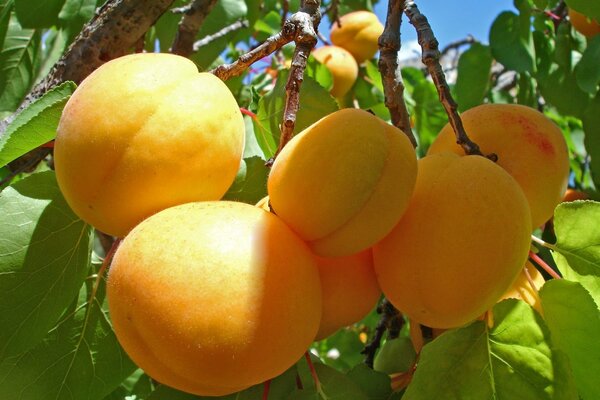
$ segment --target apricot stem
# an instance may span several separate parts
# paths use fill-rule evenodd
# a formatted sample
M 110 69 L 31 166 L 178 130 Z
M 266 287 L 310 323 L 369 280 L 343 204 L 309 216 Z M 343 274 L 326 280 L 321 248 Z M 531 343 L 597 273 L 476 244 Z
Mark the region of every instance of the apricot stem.
M 271 378 L 263 383 L 263 391 L 262 400 L 268 400 L 268 399 L 270 388 Z
M 398 56 L 401 46 L 400 30 L 402 14 L 405 4 L 405 0 L 390 0 L 388 3 L 388 11 L 384 30 L 378 41 L 380 51 L 379 68 L 382 77 L 385 97 L 385 104 L 390 112 L 392 124 L 400 129 L 407 136 L 414 147 L 417 148 L 417 142 L 412 131 L 410 123 L 410 117 L 403 96 L 404 90 L 404 86 L 402 82 L 401 70 L 398 64 Z
M 170 51 L 173 53 L 186 57 L 192 54 L 193 52 L 194 41 L 204 21 L 216 4 L 218 0 L 194 0 L 193 2 L 181 8 L 183 15 L 178 26 L 178 30 Z
M 468 155 L 483 155 L 478 145 L 470 140 L 466 132 L 461 119 L 458 113 L 458 106 L 452 96 L 443 71 L 439 61 L 441 56 L 439 49 L 439 44 L 427 19 L 420 11 L 413 0 L 406 0 L 404 12 L 416 30 L 419 44 L 422 50 L 422 61 L 432 78 L 439 95 L 439 99 L 443 106 L 446 112 L 450 123 L 455 133 L 457 142 Z M 486 156 L 493 161 L 497 161 L 497 156 L 494 154 Z
M 531 251 L 529 253 L 529 257 L 533 260 L 550 275 L 555 279 L 562 279 L 562 277 L 539 256 Z
M 322 391 L 321 384 L 311 359 L 309 351 L 306 351 L 304 355 L 304 356 L 306 360 L 313 380 L 315 384 L 316 391 L 323 397 L 325 397 L 323 392 Z

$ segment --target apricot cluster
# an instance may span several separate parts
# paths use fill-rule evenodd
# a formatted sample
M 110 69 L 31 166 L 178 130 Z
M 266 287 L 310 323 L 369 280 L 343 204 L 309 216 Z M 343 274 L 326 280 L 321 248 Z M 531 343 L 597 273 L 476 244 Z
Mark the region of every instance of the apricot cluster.
M 326 66 L 332 74 L 333 86 L 330 91 L 331 95 L 337 98 L 342 97 L 352 88 L 358 76 L 359 65 L 365 61 L 373 58 L 378 50 L 378 40 L 384 28 L 374 13 L 362 10 L 352 12 L 342 16 L 333 24 L 330 35 L 332 45 L 328 45 L 315 49 L 312 54 L 318 61 Z

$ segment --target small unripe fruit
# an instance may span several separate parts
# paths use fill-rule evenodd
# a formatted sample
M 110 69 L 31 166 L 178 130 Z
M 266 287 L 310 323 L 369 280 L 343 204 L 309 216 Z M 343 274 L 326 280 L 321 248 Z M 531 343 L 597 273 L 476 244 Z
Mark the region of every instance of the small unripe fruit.
M 332 74 L 333 82 L 333 86 L 330 91 L 331 95 L 335 97 L 342 97 L 353 87 L 358 75 L 358 66 L 353 56 L 346 50 L 337 46 L 324 46 L 314 50 L 312 54 L 318 61 L 326 66 Z
M 332 26 L 330 36 L 332 43 L 349 51 L 355 58 L 359 65 L 366 60 L 373 58 L 378 50 L 378 40 L 385 29 L 374 13 L 367 11 L 355 11 L 342 16 L 340 19 L 341 26 L 336 23 Z
M 393 305 L 408 316 L 411 321 L 434 328 L 448 328 L 457 327 L 472 321 L 492 306 L 512 284 L 525 262 L 529 251 L 531 226 L 527 201 L 516 181 L 500 167 L 485 157 L 475 156 L 460 157 L 452 153 L 440 153 L 419 160 L 419 170 L 415 190 L 408 208 L 392 232 L 373 248 L 376 275 L 383 292 Z
M 532 227 L 535 228 L 545 223 L 553 214 L 555 207 L 560 203 L 567 186 L 570 166 L 567 146 L 562 133 L 556 124 L 539 111 L 526 106 L 510 104 L 485 104 L 468 110 L 462 114 L 462 120 L 466 131 L 472 140 L 479 145 L 484 154 L 496 153 L 498 157 L 497 164 L 503 168 L 517 181 L 528 200 L 531 212 Z M 456 144 L 455 136 L 451 126 L 446 124 L 430 147 L 428 155 L 448 151 L 461 155 L 465 154 L 462 148 Z
M 569 8 L 569 18 L 573 27 L 579 32 L 585 36 L 590 38 L 600 33 L 600 25 L 595 19 L 589 18 L 585 15 Z
M 235 99 L 225 84 L 210 73 L 199 73 L 194 63 L 183 57 L 167 54 L 146 53 L 125 56 L 106 63 L 86 78 L 67 102 L 61 118 L 55 143 L 55 164 L 58 183 L 68 203 L 78 216 L 105 233 L 116 236 L 123 236 L 135 225 L 154 213 L 171 206 L 192 201 L 220 199 L 234 180 L 241 160 L 245 135 L 243 119 Z
M 308 244 L 315 253 L 322 256 L 339 256 L 350 255 L 368 248 L 383 238 L 399 220 L 407 205 L 414 187 L 417 166 L 415 152 L 407 137 L 399 130 L 367 112 L 359 109 L 342 109 L 321 119 L 294 137 L 284 148 L 274 162 L 268 181 L 268 191 L 272 210 Z
M 199 202 L 181 205 L 161 211 L 137 225 L 124 240 L 116 253 L 109 273 L 107 291 L 111 320 L 119 342 L 135 363 L 157 381 L 181 390 L 203 396 L 212 396 L 229 394 L 270 379 L 282 373 L 299 359 L 314 339 L 319 326 L 322 306 L 320 281 L 315 261 L 307 246 L 274 215 L 247 204 L 230 202 Z

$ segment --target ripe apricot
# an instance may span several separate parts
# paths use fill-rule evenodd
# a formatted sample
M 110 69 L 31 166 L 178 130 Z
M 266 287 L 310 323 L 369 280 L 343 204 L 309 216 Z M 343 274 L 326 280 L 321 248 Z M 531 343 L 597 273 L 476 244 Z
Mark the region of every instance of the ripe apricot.
M 318 61 L 326 66 L 332 74 L 333 80 L 333 86 L 330 91 L 331 95 L 335 97 L 342 97 L 353 87 L 358 75 L 358 66 L 353 56 L 346 50 L 337 46 L 324 46 L 314 50 L 312 54 Z
M 382 291 L 393 305 L 415 322 L 434 328 L 448 328 L 460 326 L 476 318 L 492 306 L 511 285 L 527 259 L 530 242 L 531 225 L 527 201 L 516 181 L 500 167 L 485 157 L 475 156 L 461 156 L 447 152 L 425 157 L 419 161 L 419 170 L 415 190 L 407 210 L 392 232 L 373 248 L 376 275 Z
M 79 217 L 106 233 L 122 237 L 136 224 L 153 213 L 173 205 L 200 200 L 216 200 L 221 198 L 233 181 L 240 164 L 244 142 L 244 122 L 235 99 L 223 82 L 210 73 L 199 73 L 194 63 L 185 58 L 173 55 L 148 53 L 124 56 L 106 63 L 85 79 L 68 101 L 61 118 L 55 143 L 55 164 L 58 183 L 68 203 Z
M 322 295 L 323 307 L 320 325 L 316 340 L 324 339 L 334 333 L 339 329 L 357 322 L 366 316 L 375 306 L 381 295 L 373 267 L 372 251 L 369 249 L 353 255 L 344 257 L 328 258 L 316 256 L 322 288 Z
M 569 171 L 569 160 L 567 146 L 561 131 L 551 120 L 535 109 L 521 105 L 509 104 L 486 104 L 469 109 L 461 115 L 465 128 L 471 139 L 479 145 L 485 154 L 494 153 L 498 155 L 498 164 L 508 172 L 520 185 L 529 203 L 533 228 L 540 226 L 552 216 L 555 208 L 560 202 L 567 187 Z M 450 125 L 446 125 L 441 131 L 430 147 L 428 154 L 434 154 L 446 151 L 451 151 L 464 156 L 462 148 L 456 144 L 454 134 Z
M 569 18 L 572 25 L 575 29 L 586 37 L 590 38 L 600 33 L 600 24 L 594 19 L 590 18 L 583 14 L 569 8 Z
M 223 201 L 189 203 L 163 210 L 137 225 L 124 240 L 115 255 L 108 278 L 108 297 L 110 314 L 117 338 L 133 361 L 152 377 L 162 383 L 190 393 L 209 396 L 228 394 L 267 380 L 281 373 L 297 361 L 315 338 L 321 315 L 321 286 L 315 261 L 307 246 L 274 215 L 247 204 Z
M 321 119 L 294 137 L 284 148 L 274 162 L 268 181 L 268 189 L 271 207 L 278 216 L 305 240 L 316 254 L 323 256 L 340 256 L 353 254 L 368 248 L 385 236 L 397 222 L 406 208 L 416 180 L 416 155 L 407 137 L 399 130 L 367 112 L 359 109 L 342 109 Z
M 541 273 L 528 260 L 524 267 L 529 274 L 535 286 L 535 290 L 531 285 L 524 270 L 522 269 L 514 283 L 512 285 L 504 294 L 501 298 L 501 300 L 513 298 L 523 300 L 541 314 L 543 313 L 538 292 L 545 283 L 545 280 Z
M 366 60 L 373 58 L 378 50 L 378 40 L 385 29 L 374 13 L 362 10 L 349 13 L 342 16 L 339 21 L 341 25 L 334 23 L 331 29 L 330 38 L 332 43 L 349 51 L 354 57 L 359 65 Z
M 578 200 L 589 200 L 589 196 L 587 193 L 577 190 L 569 188 L 570 189 L 567 189 L 563 197 L 562 202 L 570 202 Z

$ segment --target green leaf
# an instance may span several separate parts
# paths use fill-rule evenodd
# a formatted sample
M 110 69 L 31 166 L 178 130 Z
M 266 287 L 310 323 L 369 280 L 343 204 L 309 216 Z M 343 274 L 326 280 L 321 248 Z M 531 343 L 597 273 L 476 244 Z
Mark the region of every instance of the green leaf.
M 36 62 L 38 50 L 40 43 L 40 35 L 38 31 L 22 29 L 15 17 L 11 18 L 3 49 L 0 53 L 0 111 L 14 111 L 24 98 L 33 82 L 34 76 L 34 66 Z
M 15 0 L 15 11 L 21 25 L 26 28 L 48 28 L 58 23 L 58 15 L 65 1 L 66 0 Z
M 314 57 L 310 56 L 307 62 L 307 66 L 305 72 L 306 75 L 311 77 L 325 89 L 329 91 L 333 85 L 333 77 L 330 71 L 326 66 L 315 59 Z
M 592 298 L 587 290 L 578 283 L 563 279 L 548 281 L 540 291 L 540 295 L 544 312 L 544 317 L 550 329 L 554 343 L 568 355 L 573 371 L 574 379 L 582 399 L 600 399 L 600 386 L 598 385 L 597 372 L 600 368 L 600 348 L 595 341 L 600 335 L 600 312 L 597 305 Z
M 489 47 L 475 42 L 468 50 L 461 54 L 458 63 L 458 73 L 455 88 L 456 94 L 456 98 L 460 111 L 464 111 L 477 105 L 482 104 L 488 90 L 492 63 L 492 56 Z
M 575 68 L 575 72 L 578 84 L 581 89 L 591 94 L 596 94 L 600 80 L 600 68 L 597 67 L 600 65 L 600 34 L 591 39 L 581 59 Z
M 3 47 L 4 43 L 9 24 L 12 9 L 14 4 L 13 0 L 1 0 L 0 3 L 0 51 Z
M 412 97 L 415 103 L 412 114 L 415 120 L 414 130 L 418 136 L 418 154 L 422 156 L 426 154 L 427 150 L 440 131 L 448 121 L 446 112 L 440 102 L 438 93 L 433 83 L 427 80 L 423 80 L 416 84 L 412 93 Z
M 96 7 L 97 0 L 66 0 L 64 5 L 61 10 L 59 14 L 59 18 L 64 21 L 79 20 L 84 22 L 90 19 L 94 14 Z
M 523 27 L 519 15 L 509 11 L 505 11 L 500 14 L 493 23 L 490 31 L 489 40 L 492 53 L 497 60 L 509 69 L 519 72 L 533 72 L 535 64 L 535 52 L 531 36 L 531 32 Z
M 574 116 L 580 118 L 589 103 L 590 96 L 579 88 L 574 74 L 561 67 L 557 67 L 547 78 L 538 80 L 540 91 L 546 102 L 555 107 L 562 114 Z
M 352 381 L 349 377 L 330 367 L 320 363 L 314 363 L 315 372 L 320 382 L 322 394 L 315 394 L 314 385 L 311 375 L 306 373 L 300 373 L 304 389 L 297 392 L 290 399 L 299 400 L 297 399 L 334 400 L 370 400 L 371 398 L 366 395 L 357 384 Z
M 255 204 L 261 199 L 267 195 L 267 191 L 266 186 L 269 169 L 265 166 L 265 162 L 261 157 L 254 156 L 243 160 L 234 182 L 222 199 L 224 200 L 230 200 L 243 202 L 251 204 Z
M 529 306 L 523 302 L 514 299 L 504 301 L 496 305 L 493 310 L 495 325 L 490 330 L 485 322 L 477 321 L 466 327 L 449 331 L 423 347 L 416 372 L 402 400 L 461 399 L 499 399 L 540 400 L 549 399 L 562 400 L 577 399 L 569 369 L 563 354 L 552 347 L 548 330 L 540 316 Z
M 596 303 L 600 305 L 600 232 L 598 228 L 600 224 L 600 203 L 590 201 L 580 202 L 561 203 L 555 210 L 554 220 L 557 243 L 552 247 L 559 270 L 566 279 L 579 282 L 590 292 Z
M 28 352 L 4 359 L 0 364 L 0 399 L 11 399 L 100 400 L 112 392 L 137 368 L 127 356 L 119 344 L 114 334 L 107 314 L 105 298 L 105 279 L 100 279 L 87 280 L 84 289 L 80 292 L 79 301 L 74 301 L 61 320 L 41 343 Z
M 280 70 L 274 89 L 259 99 L 257 117 L 254 121 L 254 128 L 257 140 L 266 157 L 269 158 L 273 156 L 277 148 L 280 134 L 280 125 L 282 121 L 286 95 L 285 88 L 289 74 L 289 70 Z M 328 92 L 310 77 L 304 77 L 300 92 L 300 102 L 301 106 L 298 112 L 294 132 L 298 133 L 325 116 L 339 109 L 337 104 Z
M 582 120 L 585 134 L 584 141 L 587 152 L 590 156 L 591 160 L 590 164 L 592 177 L 597 187 L 600 187 L 600 96 L 597 96 L 589 105 L 585 111 Z
M 569 8 L 571 8 L 579 12 L 594 18 L 600 20 L 600 3 L 596 0 L 567 0 L 565 1 Z
M 347 373 L 347 377 L 351 379 L 366 395 L 369 400 L 388 400 L 391 394 L 391 379 L 387 374 L 375 371 L 370 368 L 365 364 L 359 364 Z
M 389 374 L 403 372 L 407 372 L 415 362 L 416 358 L 415 350 L 411 340 L 409 337 L 400 337 L 393 339 L 388 339 L 381 347 L 374 360 L 374 370 L 384 372 Z
M 0 294 L 0 347 L 0 360 L 7 355 L 13 355 L 28 349 L 38 343 L 54 325 L 67 306 L 72 302 L 88 272 L 91 247 L 91 228 L 72 213 L 59 190 L 53 172 L 49 171 L 32 175 L 20 181 L 0 193 L 0 241 Z
M 72 82 L 65 82 L 49 91 L 30 105 L 19 114 L 6 129 L 4 133 L 0 138 L 0 166 L 4 166 L 13 160 L 55 138 L 57 126 L 63 109 L 66 102 L 77 86 Z

